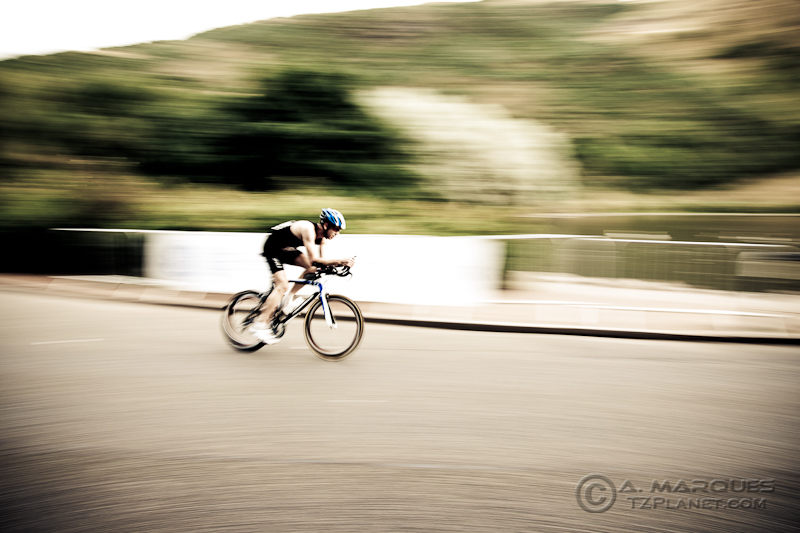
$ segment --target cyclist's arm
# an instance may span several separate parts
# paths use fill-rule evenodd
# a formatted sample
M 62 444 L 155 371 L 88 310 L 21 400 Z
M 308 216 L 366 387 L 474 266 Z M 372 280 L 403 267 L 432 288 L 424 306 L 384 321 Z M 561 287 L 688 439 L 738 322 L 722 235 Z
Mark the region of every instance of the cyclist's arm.
M 300 230 L 303 243 L 312 264 L 316 263 L 323 266 L 336 266 L 345 265 L 352 266 L 353 262 L 352 258 L 346 259 L 327 259 L 323 258 L 323 249 L 326 239 L 322 239 L 318 248 L 315 242 L 316 234 L 315 227 L 312 223 L 308 222 L 303 224 Z
M 319 256 L 321 260 L 324 256 L 324 246 L 326 242 L 326 239 L 323 238 L 320 243 L 319 246 Z
M 318 264 L 324 266 L 332 265 L 333 266 L 340 264 L 342 262 L 335 260 L 330 260 L 322 258 L 322 244 L 317 247 L 315 240 L 316 237 L 314 224 L 305 220 L 305 223 L 301 223 L 300 234 L 307 254 L 312 264 Z

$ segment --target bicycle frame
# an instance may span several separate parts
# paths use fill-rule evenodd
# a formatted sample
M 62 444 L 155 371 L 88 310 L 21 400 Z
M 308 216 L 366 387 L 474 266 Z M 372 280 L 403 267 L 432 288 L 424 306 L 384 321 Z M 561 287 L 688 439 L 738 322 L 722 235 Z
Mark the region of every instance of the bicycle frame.
M 328 293 L 323 283 L 315 280 L 287 280 L 291 283 L 314 286 L 318 290 L 306 298 L 299 306 L 290 313 L 281 319 L 281 323 L 286 323 L 304 311 L 315 299 L 319 298 L 322 306 L 324 315 L 326 322 L 331 329 L 336 327 L 335 319 L 332 315 L 326 297 Z M 274 287 L 261 294 L 260 300 L 258 306 L 252 310 L 250 314 L 245 318 L 244 323 L 249 325 L 259 315 L 264 304 L 274 288 Z
M 305 309 L 317 298 L 320 300 L 326 322 L 330 328 L 336 328 L 335 320 L 331 312 L 326 298 L 328 293 L 323 283 L 319 281 L 305 280 L 288 280 L 291 283 L 315 286 L 318 291 L 310 295 L 294 310 L 290 314 L 286 315 L 284 322 L 287 322 L 299 314 Z

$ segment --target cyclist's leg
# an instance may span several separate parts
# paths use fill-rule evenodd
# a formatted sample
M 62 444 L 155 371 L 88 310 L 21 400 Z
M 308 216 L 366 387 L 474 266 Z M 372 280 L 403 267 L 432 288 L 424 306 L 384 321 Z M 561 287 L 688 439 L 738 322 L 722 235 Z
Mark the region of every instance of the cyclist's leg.
M 274 287 L 266 301 L 263 309 L 262 316 L 268 326 L 271 322 L 272 318 L 289 288 L 288 278 L 284 269 L 284 260 L 286 259 L 280 251 L 273 253 L 265 253 L 265 258 L 272 273 Z
M 301 251 L 294 259 L 293 264 L 305 269 L 301 275 L 301 279 L 307 274 L 314 272 L 317 269 L 312 264 L 311 260 L 307 253 Z M 305 286 L 295 282 L 289 291 L 289 301 Z
M 269 325 L 283 298 L 289 289 L 289 282 L 285 270 L 281 269 L 273 274 L 274 289 L 266 300 L 263 315 Z

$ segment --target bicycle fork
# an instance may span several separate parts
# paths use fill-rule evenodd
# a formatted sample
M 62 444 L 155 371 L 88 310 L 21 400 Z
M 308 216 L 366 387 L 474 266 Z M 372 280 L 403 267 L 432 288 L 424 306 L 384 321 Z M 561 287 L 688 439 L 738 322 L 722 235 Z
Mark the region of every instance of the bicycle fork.
M 320 291 L 320 297 L 321 305 L 323 309 L 324 317 L 329 329 L 336 329 L 337 327 L 335 319 L 331 311 L 328 301 L 328 293 L 320 283 L 319 287 Z

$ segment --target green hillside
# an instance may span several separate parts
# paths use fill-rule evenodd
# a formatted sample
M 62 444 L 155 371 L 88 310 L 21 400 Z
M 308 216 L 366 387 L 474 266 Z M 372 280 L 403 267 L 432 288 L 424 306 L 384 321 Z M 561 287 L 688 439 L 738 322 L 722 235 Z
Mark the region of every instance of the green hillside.
M 258 202 L 292 188 L 335 198 L 363 197 L 364 213 L 381 213 L 387 203 L 455 201 L 446 188 L 435 185 L 454 169 L 465 174 L 450 190 L 484 179 L 471 196 L 457 198 L 473 206 L 516 198 L 521 210 L 532 208 L 540 192 L 551 206 L 586 188 L 665 195 L 665 191 L 699 191 L 792 174 L 800 167 L 800 57 L 791 2 L 771 0 L 772 10 L 754 19 L 748 3 L 689 3 L 677 0 L 654 3 L 553 2 L 487 0 L 481 3 L 445 4 L 277 19 L 210 31 L 184 41 L 157 42 L 99 52 L 31 56 L 0 62 L 0 155 L 2 224 L 89 224 L 188 227 L 257 227 L 274 216 L 235 218 L 223 225 L 217 217 L 186 218 L 178 212 L 154 211 L 160 196 L 175 194 L 177 205 L 200 187 L 248 190 Z M 473 156 L 426 148 L 423 132 L 405 127 L 366 104 L 373 91 L 386 87 L 425 90 L 485 114 L 492 108 L 497 132 L 517 123 L 531 126 L 521 132 L 546 131 L 558 136 L 556 169 L 527 183 L 525 175 L 535 173 L 536 158 L 510 170 L 488 168 L 506 155 L 461 167 L 431 164 L 431 160 Z M 511 175 L 523 176 L 496 199 L 483 192 L 502 186 Z M 794 209 L 796 201 L 787 198 L 767 208 Z M 457 117 L 449 127 L 468 131 L 478 121 L 459 123 Z M 485 130 L 468 150 L 481 152 Z M 723 16 L 723 24 L 707 15 L 712 7 Z M 562 168 L 573 169 L 576 177 L 562 180 Z

